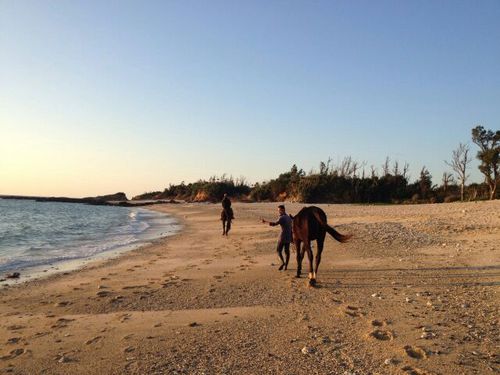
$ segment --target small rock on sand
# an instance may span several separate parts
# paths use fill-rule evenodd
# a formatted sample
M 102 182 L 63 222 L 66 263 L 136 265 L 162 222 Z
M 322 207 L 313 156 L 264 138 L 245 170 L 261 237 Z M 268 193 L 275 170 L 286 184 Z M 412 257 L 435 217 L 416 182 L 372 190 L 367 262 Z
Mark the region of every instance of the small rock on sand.
M 384 365 L 390 365 L 394 363 L 394 360 L 392 358 L 388 358 L 384 360 Z
M 72 362 L 72 359 L 66 356 L 62 355 L 58 356 L 56 358 L 59 363 L 67 363 Z
M 305 355 L 310 354 L 314 354 L 316 351 L 316 349 L 312 347 L 304 346 L 301 350 L 301 352 Z

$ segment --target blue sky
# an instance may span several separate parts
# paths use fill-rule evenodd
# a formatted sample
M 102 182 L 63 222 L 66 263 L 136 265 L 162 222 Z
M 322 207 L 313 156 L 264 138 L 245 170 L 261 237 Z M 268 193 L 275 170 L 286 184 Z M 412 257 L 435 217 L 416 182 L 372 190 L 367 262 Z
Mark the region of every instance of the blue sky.
M 296 164 L 308 171 L 330 157 L 336 162 L 346 156 L 379 167 L 387 156 L 402 163 L 408 162 L 414 179 L 425 164 L 438 184 L 451 154 L 459 142 L 470 143 L 473 156 L 477 150 L 470 140 L 470 129 L 478 124 L 497 130 L 500 124 L 500 1 L 248 1 L 0 1 L 0 193 L 84 196 L 124 191 L 130 196 L 146 191 L 161 190 L 169 184 L 195 180 L 225 173 L 247 178 L 251 183 L 272 178 Z M 471 168 L 472 180 L 482 181 L 475 160 Z

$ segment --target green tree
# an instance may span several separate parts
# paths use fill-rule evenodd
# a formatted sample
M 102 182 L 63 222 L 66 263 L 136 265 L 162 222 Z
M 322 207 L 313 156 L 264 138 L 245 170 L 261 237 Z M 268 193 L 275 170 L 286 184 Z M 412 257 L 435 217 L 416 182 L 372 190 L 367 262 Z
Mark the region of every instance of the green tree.
M 420 178 L 418 182 L 420 190 L 421 196 L 423 199 L 427 198 L 428 194 L 432 189 L 432 177 L 430 173 L 426 168 L 424 165 L 420 173 Z
M 477 157 L 480 161 L 479 169 L 485 177 L 485 181 L 489 188 L 490 199 L 495 199 L 496 195 L 496 192 L 500 177 L 500 130 L 495 131 L 487 130 L 482 126 L 477 126 L 472 129 L 472 140 L 480 149 L 477 154 Z

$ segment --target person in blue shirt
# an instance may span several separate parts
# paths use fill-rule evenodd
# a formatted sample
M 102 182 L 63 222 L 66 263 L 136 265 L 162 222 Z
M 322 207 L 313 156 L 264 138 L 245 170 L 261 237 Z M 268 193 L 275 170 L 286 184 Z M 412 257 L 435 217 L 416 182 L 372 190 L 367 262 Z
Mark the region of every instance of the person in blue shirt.
M 280 259 L 282 263 L 278 270 L 286 270 L 289 262 L 290 254 L 290 244 L 292 241 L 292 225 L 293 221 L 291 216 L 287 214 L 284 205 L 279 205 L 278 208 L 279 213 L 279 217 L 277 221 L 272 222 L 262 219 L 262 223 L 267 223 L 271 226 L 275 226 L 280 225 L 281 231 L 278 241 L 277 248 L 277 252 Z M 283 248 L 285 251 L 285 260 L 282 254 Z

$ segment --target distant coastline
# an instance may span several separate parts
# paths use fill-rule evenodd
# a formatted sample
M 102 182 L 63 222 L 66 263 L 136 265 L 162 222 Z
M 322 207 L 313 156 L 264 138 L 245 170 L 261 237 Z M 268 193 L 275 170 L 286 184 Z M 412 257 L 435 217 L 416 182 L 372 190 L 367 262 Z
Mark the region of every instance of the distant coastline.
M 0 199 L 32 200 L 39 202 L 51 202 L 74 203 L 93 205 L 115 206 L 126 207 L 136 207 L 147 206 L 156 204 L 175 203 L 179 203 L 173 199 L 167 200 L 157 200 L 129 201 L 124 193 L 116 193 L 116 194 L 94 197 L 77 198 L 63 197 L 53 197 L 33 196 L 11 195 L 0 195 Z
M 29 197 L 25 199 L 14 199 L 11 195 L 6 199 L 0 199 L 0 211 L 5 214 L 0 223 L 0 289 L 3 283 L 11 284 L 40 278 L 55 273 L 70 271 L 90 262 L 111 258 L 133 249 L 148 245 L 155 241 L 179 232 L 181 227 L 178 221 L 169 214 L 145 207 L 124 207 L 118 208 L 98 207 L 94 204 L 80 206 L 60 201 L 45 201 L 39 202 Z M 14 272 L 21 275 L 10 280 L 6 276 Z

